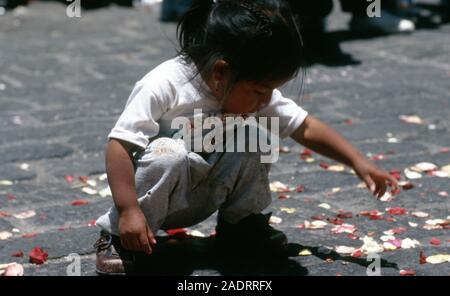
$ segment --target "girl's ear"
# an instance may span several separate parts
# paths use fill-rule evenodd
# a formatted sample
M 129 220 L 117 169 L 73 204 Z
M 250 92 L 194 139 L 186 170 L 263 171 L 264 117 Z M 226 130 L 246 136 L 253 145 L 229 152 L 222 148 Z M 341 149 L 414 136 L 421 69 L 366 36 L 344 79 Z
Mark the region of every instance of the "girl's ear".
M 225 61 L 221 59 L 215 62 L 212 68 L 212 77 L 215 83 L 217 83 L 223 85 L 227 85 L 229 81 L 230 77 L 231 71 L 229 64 Z

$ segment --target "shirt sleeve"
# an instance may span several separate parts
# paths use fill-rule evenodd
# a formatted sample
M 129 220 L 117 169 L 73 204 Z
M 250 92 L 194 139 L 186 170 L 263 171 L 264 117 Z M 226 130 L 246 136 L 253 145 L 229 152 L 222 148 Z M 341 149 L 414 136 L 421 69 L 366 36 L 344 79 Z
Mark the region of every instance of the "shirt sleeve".
M 272 94 L 272 98 L 269 104 L 258 112 L 257 117 L 278 117 L 279 121 L 279 137 L 284 138 L 289 137 L 305 120 L 308 114 L 309 113 L 292 100 L 284 97 L 279 90 L 275 89 Z
M 164 112 L 165 109 L 163 99 L 161 95 L 156 95 L 152 88 L 141 82 L 137 82 L 127 102 L 124 110 L 120 116 L 114 127 L 111 131 L 108 136 L 109 139 L 113 138 L 123 140 L 132 143 L 145 149 L 149 143 L 149 139 L 159 134 L 159 126 L 158 121 Z

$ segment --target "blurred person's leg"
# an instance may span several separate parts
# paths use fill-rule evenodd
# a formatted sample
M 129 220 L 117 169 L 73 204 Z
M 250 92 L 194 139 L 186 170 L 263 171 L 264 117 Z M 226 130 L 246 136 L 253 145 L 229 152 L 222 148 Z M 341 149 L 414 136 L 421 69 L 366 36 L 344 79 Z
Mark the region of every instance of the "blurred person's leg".
M 164 0 L 162 6 L 161 17 L 161 21 L 166 22 L 178 21 L 183 14 L 188 10 L 192 2 L 192 0 Z
M 386 0 L 380 1 L 379 16 L 369 16 L 369 15 L 375 2 L 370 2 L 358 0 L 340 0 L 343 11 L 351 13 L 353 17 L 350 23 L 351 28 L 353 31 L 367 33 L 380 33 L 384 34 L 403 33 L 411 32 L 415 30 L 414 22 L 408 19 L 400 13 L 401 9 L 406 10 L 412 7 L 412 0 Z
M 326 18 L 331 12 L 333 8 L 333 0 L 317 0 L 313 1 L 305 0 L 290 0 L 291 9 L 298 21 L 299 27 L 303 38 L 306 64 L 320 63 L 337 65 L 342 64 L 353 64 L 355 63 L 350 56 L 342 52 L 337 41 L 332 38 L 333 37 L 326 33 Z
M 2 7 L 5 9 L 13 9 L 19 6 L 27 5 L 29 1 L 30 0 L 0 0 L 0 7 Z

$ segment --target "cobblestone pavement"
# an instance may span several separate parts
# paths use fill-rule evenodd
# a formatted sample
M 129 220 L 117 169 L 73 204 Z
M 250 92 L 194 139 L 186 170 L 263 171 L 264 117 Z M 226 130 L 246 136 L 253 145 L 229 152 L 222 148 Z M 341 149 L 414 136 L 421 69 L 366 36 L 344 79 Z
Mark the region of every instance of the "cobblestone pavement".
M 95 257 L 92 245 L 99 233 L 92 221 L 112 205 L 111 197 L 102 197 L 106 183 L 104 179 L 104 150 L 107 134 L 117 119 L 135 82 L 156 65 L 174 55 L 174 24 L 159 24 L 153 14 L 143 10 L 112 7 L 83 13 L 81 18 L 67 19 L 64 6 L 54 3 L 35 3 L 26 9 L 0 16 L 0 231 L 5 239 L 0 240 L 0 263 L 17 262 L 24 264 L 26 275 L 65 275 L 68 266 L 67 255 L 73 253 L 81 254 L 81 271 L 83 275 L 95 275 Z M 303 192 L 289 192 L 289 199 L 278 199 L 279 193 L 273 193 L 274 202 L 269 210 L 283 221 L 275 226 L 287 233 L 290 243 L 290 259 L 270 259 L 265 257 L 227 265 L 217 263 L 208 250 L 209 239 L 198 239 L 174 256 L 176 268 L 166 262 L 160 272 L 199 275 L 239 274 L 341 275 L 366 275 L 367 260 L 326 251 L 324 247 L 348 246 L 359 247 L 363 244 L 361 240 L 349 238 L 347 233 L 332 234 L 329 220 L 323 229 L 300 229 L 299 225 L 318 218 L 335 217 L 339 209 L 352 212 L 354 216 L 344 221 L 357 227 L 356 235 L 362 237 L 369 234 L 379 243 L 384 231 L 403 226 L 406 231 L 395 236 L 399 239 L 417 239 L 422 245 L 415 248 L 381 252 L 382 275 L 398 275 L 400 269 L 411 268 L 419 275 L 449 275 L 449 263 L 433 264 L 419 264 L 419 252 L 423 249 L 425 256 L 449 253 L 449 235 L 444 222 L 430 230 L 422 228 L 429 219 L 449 219 L 449 179 L 423 173 L 423 178 L 411 180 L 414 189 L 404 190 L 390 202 L 376 201 L 347 168 L 342 172 L 327 170 L 318 165 L 323 161 L 333 165 L 331 160 L 313 154 L 314 162 L 303 161 L 298 155 L 304 149 L 288 140 L 283 144 L 291 148 L 272 168 L 271 179 L 294 187 L 301 184 L 305 188 Z M 431 162 L 440 167 L 450 164 L 450 154 L 444 149 L 450 146 L 450 83 L 450 25 L 434 30 L 421 30 L 411 35 L 348 40 L 342 43 L 342 49 L 361 61 L 361 65 L 336 67 L 312 66 L 304 80 L 304 96 L 296 101 L 311 113 L 334 127 L 366 154 L 374 156 L 378 165 L 387 170 L 399 170 L 405 181 L 403 170 L 419 162 Z M 385 212 L 386 220 L 371 219 L 357 213 L 370 210 L 386 211 L 386 207 L 404 207 L 409 214 L 392 216 Z M 29 264 L 28 252 L 38 245 L 48 252 L 48 261 L 42 265 Z M 334 30 L 346 29 L 348 16 L 335 11 L 330 19 L 330 27 Z M 297 99 L 301 81 L 297 80 L 284 88 L 284 93 Z M 212 231 L 216 221 L 212 218 L 193 228 L 207 234 Z M 417 115 L 423 120 L 422 124 L 406 123 L 398 118 L 402 115 Z M 414 211 L 426 212 L 430 217 L 422 218 L 411 216 Z M 81 199 L 89 201 L 87 205 L 73 206 L 72 201 Z M 17 251 L 24 251 L 24 258 L 11 257 Z M 79 176 L 88 176 L 88 184 L 79 181 Z M 440 245 L 429 244 L 432 238 L 440 239 Z M 312 255 L 298 256 L 305 249 L 310 250 Z M 75 181 L 66 180 L 64 176 L 73 176 Z

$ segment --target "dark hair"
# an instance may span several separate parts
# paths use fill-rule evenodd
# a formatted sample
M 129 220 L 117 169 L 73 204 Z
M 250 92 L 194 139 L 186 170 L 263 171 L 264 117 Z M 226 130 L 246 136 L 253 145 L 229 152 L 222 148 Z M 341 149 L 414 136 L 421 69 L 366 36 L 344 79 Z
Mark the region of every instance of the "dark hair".
M 303 60 L 302 55 L 303 42 L 298 28 L 288 6 L 288 1 L 278 0 L 241 1 L 231 0 L 193 0 L 191 7 L 182 17 L 177 28 L 177 33 L 181 49 L 179 53 L 186 62 L 194 62 L 200 74 L 209 75 L 214 64 L 218 59 L 223 59 L 230 65 L 232 74 L 232 84 L 240 80 L 246 80 L 258 82 L 295 77 L 302 67 Z

